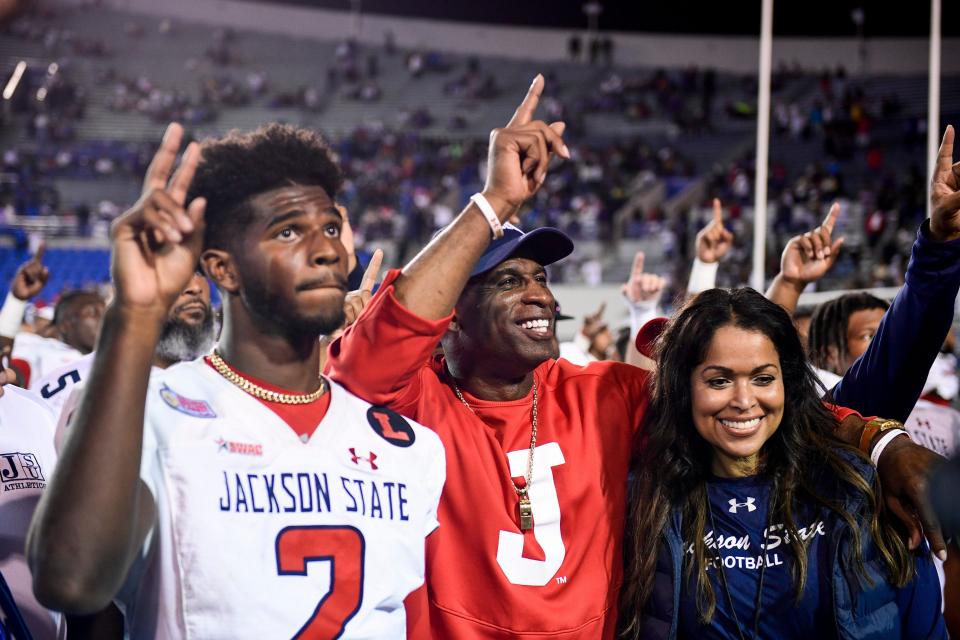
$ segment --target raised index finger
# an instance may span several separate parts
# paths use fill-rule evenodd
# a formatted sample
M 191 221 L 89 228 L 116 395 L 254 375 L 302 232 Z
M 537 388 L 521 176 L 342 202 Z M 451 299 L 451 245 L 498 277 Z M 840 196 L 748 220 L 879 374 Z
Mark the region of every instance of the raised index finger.
M 33 257 L 33 260 L 39 263 L 42 263 L 46 248 L 45 241 L 40 241 L 37 248 L 36 252 Z
M 538 74 L 534 79 L 524 99 L 516 110 L 513 116 L 507 125 L 508 127 L 518 125 L 528 124 L 532 119 L 537 107 L 544 83 L 543 75 Z
M 145 177 L 143 187 L 143 193 L 147 193 L 155 189 L 162 189 L 166 188 L 173 167 L 182 141 L 183 127 L 177 123 L 171 123 L 166 129 L 163 139 L 148 168 Z
M 723 226 L 722 207 L 719 198 L 713 198 L 713 221 L 716 226 Z
M 374 285 L 378 276 L 384 254 L 381 249 L 376 249 L 374 252 L 361 280 L 360 289 L 362 291 L 372 292 L 373 285 Z
M 821 226 L 829 233 L 832 233 L 840 210 L 839 204 L 835 202 L 831 207 Z
M 638 251 L 635 255 L 632 268 L 631 274 L 631 278 L 633 279 L 637 278 L 644 273 L 645 255 L 644 251 Z
M 950 171 L 953 163 L 954 130 L 952 125 L 947 125 L 938 153 L 937 173 Z

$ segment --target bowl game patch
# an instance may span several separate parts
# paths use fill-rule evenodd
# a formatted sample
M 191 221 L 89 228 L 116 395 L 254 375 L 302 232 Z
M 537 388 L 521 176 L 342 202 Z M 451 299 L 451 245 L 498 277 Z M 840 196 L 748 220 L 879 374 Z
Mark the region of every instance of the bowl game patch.
M 164 384 L 159 393 L 166 404 L 175 410 L 193 417 L 202 418 L 213 418 L 217 417 L 209 403 L 204 400 L 197 400 L 188 398 L 179 394 Z

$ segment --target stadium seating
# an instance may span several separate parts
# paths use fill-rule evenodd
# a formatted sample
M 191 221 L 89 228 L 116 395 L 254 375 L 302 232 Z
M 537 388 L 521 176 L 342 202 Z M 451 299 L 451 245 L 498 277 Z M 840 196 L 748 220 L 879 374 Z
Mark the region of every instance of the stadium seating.
M 661 71 L 651 68 L 578 64 L 563 60 L 535 63 L 491 56 L 476 60 L 457 54 L 403 50 L 389 54 L 381 47 L 348 47 L 345 43 L 299 39 L 263 33 L 214 31 L 208 26 L 173 21 L 165 34 L 158 19 L 101 7 L 65 8 L 44 17 L 27 15 L 0 33 L 0 59 L 9 67 L 24 59 L 40 81 L 51 62 L 59 63 L 59 72 L 82 89 L 86 103 L 83 116 L 70 124 L 72 161 L 60 167 L 55 158 L 66 145 L 31 139 L 27 133 L 33 112 L 14 114 L 12 125 L 0 131 L 0 147 L 17 150 L 41 164 L 39 173 L 8 174 L 7 181 L 17 185 L 22 212 L 43 212 L 52 192 L 58 211 L 70 212 L 82 205 L 93 211 L 93 224 L 84 229 L 103 238 L 103 226 L 96 226 L 101 202 L 116 213 L 137 197 L 139 179 L 165 118 L 112 107 L 121 80 L 131 86 L 141 79 L 165 96 L 175 88 L 204 120 L 187 126 L 198 137 L 280 121 L 320 129 L 333 139 L 342 155 L 359 127 L 377 137 L 398 129 L 419 136 L 410 153 L 415 163 L 426 154 L 443 153 L 449 142 L 466 139 L 482 145 L 490 129 L 501 124 L 537 71 L 549 78 L 543 109 L 554 108 L 570 123 L 569 139 L 575 147 L 596 149 L 601 158 L 611 157 L 619 140 L 651 149 L 651 161 L 604 167 L 604 184 L 614 185 L 618 195 L 602 203 L 600 236 L 579 224 L 571 229 L 585 242 L 605 242 L 612 247 L 596 251 L 606 280 L 616 280 L 629 269 L 630 253 L 638 237 L 666 233 L 669 241 L 652 243 L 648 264 L 656 268 L 666 258 L 689 262 L 689 243 L 710 197 L 715 195 L 744 206 L 739 225 L 748 236 L 753 190 L 735 194 L 715 178 L 734 171 L 743 156 L 753 152 L 755 77 L 716 73 L 710 113 L 702 113 L 703 70 Z M 904 131 L 926 112 L 926 78 L 878 76 L 843 79 L 845 87 L 863 87 L 867 112 L 878 112 L 882 96 L 897 96 L 900 110 L 890 117 L 875 118 L 869 144 L 852 147 L 849 155 L 830 160 L 828 170 L 843 178 L 840 196 L 856 202 L 915 165 L 923 166 L 923 144 L 903 143 Z M 781 167 L 790 186 L 829 150 L 829 140 L 815 128 L 803 138 L 775 132 L 771 139 L 771 163 Z M 345 193 L 348 206 L 370 220 L 408 215 L 415 188 L 436 189 L 444 173 L 430 174 L 429 164 L 413 182 L 403 182 L 387 201 L 371 200 L 361 192 Z M 798 109 L 805 117 L 821 97 L 823 81 L 817 74 L 778 73 L 774 80 L 774 102 Z M 388 246 L 388 258 L 399 259 L 430 233 L 414 224 L 394 222 L 370 228 L 364 238 Z M 495 72 L 495 89 L 485 98 L 467 99 L 449 87 L 471 70 L 481 75 Z M 446 204 L 456 209 L 478 185 L 478 173 L 464 170 Z M 960 83 L 945 78 L 942 109 L 945 122 L 960 114 Z M 250 73 L 263 74 L 265 89 L 237 102 L 220 98 L 224 85 L 244 93 Z M 849 206 L 850 247 L 863 244 L 864 207 Z M 419 54 L 437 69 L 414 76 L 407 67 L 408 56 Z M 352 93 L 367 79 L 377 84 L 378 99 L 356 100 Z M 563 216 L 534 212 L 537 222 L 570 221 L 571 199 Z M 579 169 L 563 179 L 576 193 L 593 187 L 580 182 Z M 902 228 L 914 226 L 915 210 L 895 212 Z M 565 278 L 576 282 L 583 276 L 575 266 L 561 270 Z M 876 144 L 884 148 L 881 166 L 867 152 Z M 111 159 L 110 172 L 99 171 L 94 164 L 101 158 Z M 780 235 L 770 243 L 774 256 L 788 235 Z M 211 104 L 203 103 L 203 85 L 213 86 Z M 366 78 L 371 56 L 376 59 L 377 76 Z M 304 105 L 304 91 L 313 92 L 315 103 Z M 775 184 L 769 198 L 774 205 L 781 194 Z M 680 240 L 676 253 L 661 248 Z M 396 185 L 396 177 L 371 173 Z M 632 174 L 610 176 L 610 172 L 630 170 Z M 852 266 L 837 273 L 857 272 Z

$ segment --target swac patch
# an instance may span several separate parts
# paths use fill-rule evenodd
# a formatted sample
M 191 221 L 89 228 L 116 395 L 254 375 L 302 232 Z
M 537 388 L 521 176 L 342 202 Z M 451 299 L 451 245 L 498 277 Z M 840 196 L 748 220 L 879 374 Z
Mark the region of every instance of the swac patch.
M 215 442 L 218 448 L 218 452 L 224 452 L 252 456 L 263 456 L 263 445 L 259 444 L 230 441 L 226 440 L 220 436 Z
M 179 394 L 164 384 L 159 393 L 161 397 L 167 405 L 176 410 L 191 416 L 199 418 L 213 418 L 217 417 L 211 407 L 206 401 L 187 398 Z
M 409 447 L 415 442 L 415 432 L 407 420 L 395 412 L 384 407 L 373 407 L 368 408 L 367 416 L 368 421 L 375 432 L 389 443 L 399 447 Z

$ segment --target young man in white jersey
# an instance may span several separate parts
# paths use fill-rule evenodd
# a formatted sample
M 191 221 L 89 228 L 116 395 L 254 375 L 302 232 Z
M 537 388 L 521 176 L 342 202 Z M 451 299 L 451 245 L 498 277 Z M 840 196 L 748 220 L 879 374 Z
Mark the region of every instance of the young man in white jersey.
M 27 547 L 39 600 L 56 609 L 81 613 L 99 610 L 113 598 L 123 607 L 131 638 L 243 638 L 288 637 L 404 638 L 404 598 L 424 581 L 424 537 L 437 526 L 436 511 L 445 473 L 443 448 L 434 433 L 385 409 L 372 406 L 319 375 L 319 336 L 343 324 L 348 257 L 340 237 L 342 219 L 333 202 L 341 177 L 328 147 L 314 133 L 274 124 L 249 134 L 233 134 L 202 146 L 188 145 L 178 171 L 170 177 L 183 133 L 172 124 L 147 173 L 142 199 L 113 224 L 113 269 L 116 297 L 109 307 L 85 393 L 61 450 L 60 468 L 38 508 Z M 221 293 L 224 311 L 222 338 L 212 356 L 149 375 L 156 345 L 171 305 L 200 262 Z
M 56 459 L 53 443 L 55 419 L 51 411 L 34 394 L 11 385 L 2 388 L 0 399 L 0 639 L 25 637 L 24 628 L 37 640 L 53 640 L 63 635 L 64 625 L 61 615 L 42 606 L 32 592 L 32 581 L 24 552 L 25 541 L 31 515 L 54 470 Z M 7 375 L 3 371 L 0 382 L 5 384 Z
M 179 362 L 193 360 L 209 352 L 216 340 L 213 310 L 211 306 L 210 286 L 203 274 L 195 273 L 173 305 L 164 326 L 158 342 L 153 365 L 161 370 Z M 36 381 L 34 388 L 56 415 L 60 416 L 74 389 L 86 379 L 94 358 L 94 351 L 77 360 L 55 369 Z M 58 424 L 58 447 L 61 428 Z

